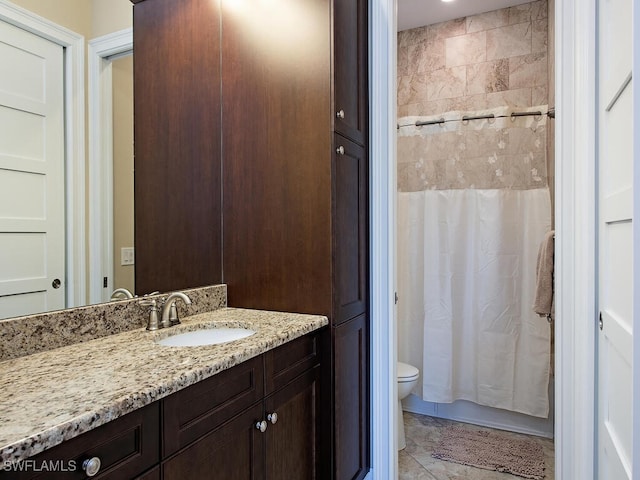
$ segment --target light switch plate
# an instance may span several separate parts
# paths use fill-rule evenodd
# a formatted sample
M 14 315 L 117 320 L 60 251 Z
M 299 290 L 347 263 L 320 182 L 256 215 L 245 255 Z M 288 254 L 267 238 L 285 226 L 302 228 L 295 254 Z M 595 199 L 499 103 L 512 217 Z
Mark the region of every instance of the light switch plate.
M 134 265 L 135 261 L 135 258 L 134 247 L 124 247 L 122 248 L 121 249 L 121 264 L 122 266 L 129 265 Z

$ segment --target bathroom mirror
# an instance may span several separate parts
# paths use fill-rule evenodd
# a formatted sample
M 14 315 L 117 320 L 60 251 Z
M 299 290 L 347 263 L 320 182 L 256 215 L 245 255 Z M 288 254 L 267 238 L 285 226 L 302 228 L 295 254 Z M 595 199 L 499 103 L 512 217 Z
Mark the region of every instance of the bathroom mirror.
M 83 88 L 87 111 L 84 134 L 87 140 L 85 152 L 85 215 L 84 236 L 87 240 L 86 253 L 90 252 L 96 236 L 111 232 L 103 243 L 104 254 L 99 262 L 87 255 L 84 275 L 68 274 L 66 264 L 51 284 L 74 289 L 74 284 L 65 284 L 65 278 L 74 278 L 84 283 L 84 299 L 77 296 L 70 302 L 62 295 L 62 302 L 49 302 L 40 298 L 34 287 L 27 287 L 18 293 L 11 289 L 24 278 L 42 276 L 39 272 L 48 271 L 46 263 L 37 263 L 32 251 L 21 249 L 32 238 L 44 245 L 49 241 L 35 229 L 33 234 L 18 239 L 9 221 L 26 215 L 23 199 L 38 198 L 38 194 L 30 189 L 30 179 L 14 189 L 0 215 L 0 243 L 4 274 L 0 274 L 0 319 L 52 310 L 108 301 L 112 290 L 121 287 L 134 292 L 135 253 L 133 241 L 133 70 L 132 51 L 104 58 L 103 67 L 108 64 L 110 81 L 100 83 L 106 88 L 112 101 L 105 109 L 112 119 L 112 138 L 102 139 L 108 141 L 114 164 L 109 173 L 100 172 L 92 179 L 90 173 L 95 151 L 89 128 L 95 105 L 90 105 L 89 85 L 86 74 Z M 35 15 L 32 19 L 39 17 L 84 36 L 86 52 L 88 40 L 132 27 L 132 3 L 128 0 L 91 0 L 83 3 L 81 9 L 75 0 L 62 0 L 54 3 L 25 0 L 13 0 L 0 4 L 1 11 L 19 17 L 24 9 Z M 37 144 L 39 132 L 32 134 L 23 126 L 29 124 L 28 118 L 18 131 L 17 147 L 9 145 L 9 135 L 0 135 L 0 159 L 3 155 L 13 161 L 28 149 L 29 144 Z M 0 48 L 0 57 L 15 55 L 16 48 L 9 46 L 24 41 L 39 40 L 36 35 L 13 26 L 10 20 L 0 20 L 0 33 L 4 52 Z M 29 56 L 24 56 L 24 62 L 11 61 L 14 82 L 13 89 L 29 82 L 20 80 L 20 75 L 26 75 Z M 0 182 L 11 185 L 12 179 L 22 173 L 20 168 L 0 162 L 0 173 L 5 172 L 4 179 L 0 174 Z M 62 245 L 69 232 L 79 227 L 74 224 L 65 224 L 65 218 L 72 218 L 67 205 L 67 212 L 63 210 L 56 227 L 62 232 Z M 92 182 L 98 182 L 103 195 L 110 195 L 111 200 L 97 206 L 92 197 Z M 12 124 L 6 111 L 19 109 L 0 102 L 0 123 L 5 126 Z M 63 173 L 58 184 L 61 189 L 73 188 L 73 177 Z M 93 213 L 103 205 L 110 204 L 111 211 L 103 209 L 98 214 L 102 221 L 99 225 L 91 221 Z M 68 148 L 69 137 L 64 128 L 60 129 L 63 148 Z M 58 58 L 63 77 L 71 71 L 64 67 L 65 60 L 61 54 Z M 8 82 L 0 83 L 0 90 L 9 90 Z M 8 267 L 4 260 L 12 261 L 15 268 Z M 101 291 L 94 286 L 107 284 Z M 45 247 L 39 247 L 40 252 L 46 252 Z M 90 62 L 85 62 L 86 71 Z

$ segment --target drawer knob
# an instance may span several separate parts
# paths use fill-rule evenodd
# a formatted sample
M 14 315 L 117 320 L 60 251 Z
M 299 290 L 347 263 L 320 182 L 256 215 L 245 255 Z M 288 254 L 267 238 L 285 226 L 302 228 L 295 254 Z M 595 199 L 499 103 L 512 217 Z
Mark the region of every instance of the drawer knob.
M 343 146 L 339 146 L 336 150 L 336 152 L 340 155 L 344 155 L 345 151 L 344 147 Z
M 276 424 L 278 420 L 278 414 L 275 412 L 274 412 L 267 415 L 267 420 L 271 422 L 272 424 Z
M 101 467 L 101 460 L 97 457 L 92 457 L 92 458 L 84 460 L 82 464 L 82 467 L 85 472 L 87 476 L 92 477 L 96 475 L 99 471 Z
M 257 422 L 255 426 L 257 430 L 258 430 L 263 433 L 266 431 L 267 427 L 267 423 L 264 419 L 263 421 Z
M 343 109 L 340 110 L 336 112 L 336 117 L 342 119 L 346 118 L 345 117 L 345 113 Z

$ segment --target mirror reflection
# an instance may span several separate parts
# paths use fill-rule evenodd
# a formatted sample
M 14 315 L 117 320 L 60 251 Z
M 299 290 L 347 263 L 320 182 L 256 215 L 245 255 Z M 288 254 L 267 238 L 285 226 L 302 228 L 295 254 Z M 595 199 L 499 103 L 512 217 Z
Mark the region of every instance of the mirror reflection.
M 111 300 L 112 291 L 121 288 L 134 292 L 135 250 L 133 240 L 133 66 L 132 53 L 105 59 L 104 64 L 111 73 L 111 103 L 108 107 L 113 116 L 107 132 L 112 134 L 113 145 L 100 151 L 112 153 L 108 163 L 113 168 L 99 180 L 110 199 L 100 202 L 111 207 L 101 211 L 101 224 L 90 221 L 92 195 L 90 182 L 79 174 L 64 168 L 69 147 L 69 95 L 65 53 L 63 46 L 12 24 L 10 15 L 8 21 L 0 20 L 0 319 Z M 54 2 L 42 2 L 38 0 L 13 0 L 0 4 L 0 8 L 15 12 L 22 9 L 84 37 L 85 51 L 90 40 L 132 27 L 132 3 L 128 0 L 58 0 Z M 75 188 L 74 182 L 82 183 L 86 198 L 73 201 L 84 201 L 85 219 L 84 232 L 76 232 L 81 226 L 74 224 L 71 212 L 76 205 L 69 205 L 68 191 Z M 90 154 L 88 119 L 91 108 L 85 74 L 85 84 L 79 86 L 85 99 L 87 114 L 84 118 L 84 133 L 87 144 L 83 152 L 86 176 L 97 160 Z M 67 244 L 71 235 L 86 239 L 85 255 L 70 268 Z M 91 227 L 105 238 L 100 262 L 91 260 L 92 238 Z

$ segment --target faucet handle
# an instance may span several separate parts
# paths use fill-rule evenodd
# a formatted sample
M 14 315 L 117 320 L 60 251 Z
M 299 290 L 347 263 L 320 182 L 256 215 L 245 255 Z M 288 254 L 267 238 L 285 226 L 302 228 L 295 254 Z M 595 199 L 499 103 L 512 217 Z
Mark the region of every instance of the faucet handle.
M 147 326 L 147 330 L 154 331 L 159 329 L 159 323 L 158 308 L 156 299 L 147 299 L 138 301 L 139 305 L 144 306 L 150 306 L 149 317 Z

